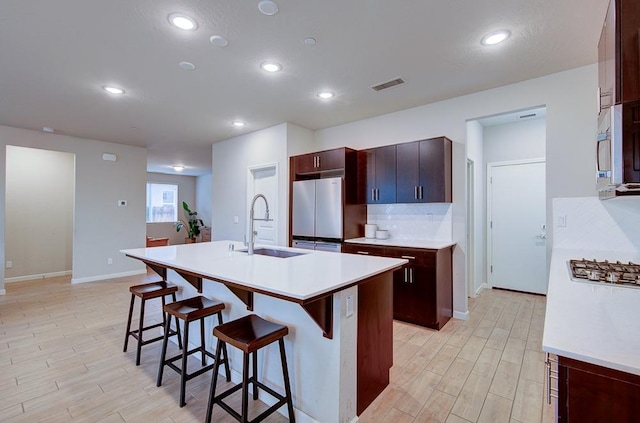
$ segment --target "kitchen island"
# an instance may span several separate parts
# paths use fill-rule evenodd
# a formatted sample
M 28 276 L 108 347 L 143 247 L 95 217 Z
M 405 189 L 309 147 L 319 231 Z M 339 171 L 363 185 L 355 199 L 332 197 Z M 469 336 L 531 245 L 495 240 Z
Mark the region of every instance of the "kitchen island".
M 640 288 L 623 287 L 608 283 L 579 281 L 573 280 L 570 273 L 568 261 L 572 259 L 592 259 L 640 263 L 640 254 L 605 251 L 562 249 L 554 248 L 551 260 L 542 350 L 558 356 L 558 422 L 606 421 L 627 422 L 636 421 L 640 407 L 640 338 L 637 328 L 640 317 Z
M 240 250 L 243 244 L 229 241 L 122 250 L 126 256 L 143 261 L 166 280 L 180 286 L 179 297 L 184 298 L 201 293 L 225 302 L 224 320 L 229 321 L 253 312 L 265 318 L 288 326 L 291 332 L 285 339 L 296 418 L 299 422 L 352 422 L 388 384 L 393 351 L 392 330 L 392 274 L 407 260 L 333 253 L 276 247 L 279 255 L 298 254 L 287 258 L 255 254 L 250 256 Z M 268 346 L 259 360 L 259 373 L 268 384 L 282 390 L 282 378 L 277 351 Z M 235 351 L 229 351 L 234 380 L 240 381 L 240 354 Z M 213 351 L 214 340 L 211 335 L 213 322 L 208 321 L 206 346 Z M 269 396 L 261 397 L 264 402 L 271 404 Z

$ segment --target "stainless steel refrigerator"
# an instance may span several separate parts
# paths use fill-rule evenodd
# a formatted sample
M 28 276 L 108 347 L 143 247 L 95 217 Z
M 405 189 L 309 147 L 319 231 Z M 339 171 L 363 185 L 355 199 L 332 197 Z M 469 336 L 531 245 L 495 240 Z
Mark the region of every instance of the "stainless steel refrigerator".
M 292 233 L 293 247 L 332 251 L 340 251 L 339 245 L 343 240 L 343 182 L 341 177 L 298 181 L 293 181 L 292 214 Z

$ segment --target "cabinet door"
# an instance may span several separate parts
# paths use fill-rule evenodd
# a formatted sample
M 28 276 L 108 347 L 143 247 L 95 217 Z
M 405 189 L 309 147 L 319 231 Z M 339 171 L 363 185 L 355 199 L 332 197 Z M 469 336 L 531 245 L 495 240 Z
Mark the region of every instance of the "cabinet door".
M 419 152 L 419 185 L 418 194 L 420 202 L 452 202 L 452 194 L 451 187 L 452 177 L 451 173 L 452 149 L 451 141 L 442 137 L 420 141 Z
M 615 71 L 616 67 L 615 58 L 615 23 L 614 19 L 615 7 L 615 0 L 611 0 L 606 15 L 598 45 L 598 74 L 600 111 L 605 109 L 614 105 L 616 99 L 619 94 L 616 90 L 615 78 Z
M 413 287 L 409 282 L 409 266 L 404 266 L 400 269 L 395 271 L 393 275 L 393 318 L 400 321 L 414 322 L 416 309 L 414 303 L 414 298 Z
M 436 273 L 435 268 L 424 266 L 414 266 L 410 275 L 413 289 L 414 298 L 414 306 L 420 312 L 416 317 L 415 323 L 425 326 L 437 328 L 439 329 L 437 311 L 437 294 Z
M 345 164 L 345 152 L 344 148 L 337 148 L 337 149 L 325 151 L 316 154 L 317 157 L 316 162 L 318 170 L 322 171 L 329 170 L 340 169 L 344 168 Z
M 367 158 L 367 204 L 391 204 L 396 202 L 396 146 L 393 145 L 366 150 Z
M 306 154 L 304 155 L 296 156 L 293 158 L 294 164 L 294 174 L 300 174 L 311 173 L 316 171 L 315 162 L 316 164 L 316 154 Z
M 420 142 L 410 142 L 412 143 L 399 144 L 396 146 L 397 156 L 397 179 L 396 183 L 397 191 L 396 195 L 398 203 L 410 203 L 421 202 L 418 195 L 419 185 L 419 171 L 420 159 L 419 152 Z

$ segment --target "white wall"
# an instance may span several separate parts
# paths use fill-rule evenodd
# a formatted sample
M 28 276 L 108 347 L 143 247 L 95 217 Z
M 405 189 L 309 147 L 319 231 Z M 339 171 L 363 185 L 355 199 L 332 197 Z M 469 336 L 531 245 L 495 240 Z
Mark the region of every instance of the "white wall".
M 545 143 L 546 131 L 546 119 L 545 117 L 525 121 L 507 124 L 491 126 L 484 128 L 484 158 L 485 163 L 528 159 L 537 158 L 544 158 L 546 154 L 546 147 Z
M 5 239 L 6 248 L 5 259 L 12 262 L 12 267 L 5 270 L 5 280 L 10 278 L 16 281 L 70 273 L 72 268 L 73 222 L 73 213 L 75 186 L 75 158 L 73 154 L 37 149 L 7 146 L 6 171 L 6 206 Z
M 182 202 L 186 201 L 192 211 L 197 211 L 199 216 L 208 227 L 211 223 L 210 218 L 210 214 L 205 214 L 198 206 L 196 199 L 196 176 L 191 176 L 147 172 L 147 182 L 164 183 L 178 185 L 178 218 L 186 221 L 187 217 L 182 207 Z M 179 234 L 176 230 L 173 222 L 162 222 L 160 223 L 146 223 L 146 230 L 147 236 L 154 237 L 168 237 L 170 245 L 184 244 L 188 233 L 183 228 Z
M 466 315 L 467 311 L 467 301 L 465 277 L 466 245 L 465 235 L 466 161 L 467 121 L 475 118 L 546 105 L 547 111 L 546 145 L 547 161 L 547 198 L 595 195 L 595 186 L 593 178 L 594 158 L 592 146 L 596 131 L 596 109 L 595 92 L 597 85 L 597 67 L 595 64 L 494 89 L 317 131 L 315 135 L 318 150 L 348 145 L 360 149 L 445 135 L 454 141 L 453 166 L 454 177 L 453 236 L 458 245 L 454 252 L 454 311 L 456 316 Z M 551 203 L 547 200 L 547 227 L 550 228 Z M 553 232 L 549 231 L 548 255 L 550 251 Z
M 278 194 L 279 198 L 278 206 L 279 210 L 278 235 L 279 245 L 285 245 L 288 216 L 286 209 L 288 194 L 288 162 L 286 150 L 287 146 L 287 124 L 281 124 L 267 129 L 244 135 L 213 144 L 212 155 L 212 217 L 213 239 L 243 241 L 247 231 L 247 223 L 248 207 L 246 195 L 247 187 L 248 168 L 266 164 L 277 163 L 279 172 L 278 179 L 279 190 Z M 234 223 L 234 216 L 238 216 L 238 224 Z M 273 200 L 269 207 L 274 207 Z
M 141 262 L 129 259 L 120 253 L 120 249 L 143 247 L 145 243 L 145 215 L 146 149 L 56 134 L 0 126 L 0 174 L 6 175 L 6 146 L 10 145 L 73 153 L 76 157 L 73 253 L 72 282 L 83 282 L 140 273 L 146 270 Z M 5 222 L 6 204 L 5 183 L 0 185 L 0 222 Z M 0 258 L 5 262 L 5 225 L 0 227 Z M 117 162 L 102 161 L 102 153 L 112 153 L 117 155 Z M 4 290 L 4 266 L 0 266 L 0 292 Z M 128 201 L 128 207 L 117 207 L 120 199 Z M 114 259 L 112 265 L 106 264 L 109 257 Z
M 195 205 L 200 216 L 207 226 L 211 226 L 212 206 L 212 174 L 207 174 L 196 177 Z

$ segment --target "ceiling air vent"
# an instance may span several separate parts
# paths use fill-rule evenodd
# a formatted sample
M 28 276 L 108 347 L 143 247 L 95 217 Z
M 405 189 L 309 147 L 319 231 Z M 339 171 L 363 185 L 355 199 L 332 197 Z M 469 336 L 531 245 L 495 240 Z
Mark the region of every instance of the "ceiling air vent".
M 384 89 L 391 88 L 391 87 L 405 83 L 405 81 L 404 80 L 400 78 L 396 78 L 396 79 L 379 84 L 372 87 L 375 91 L 379 91 Z

